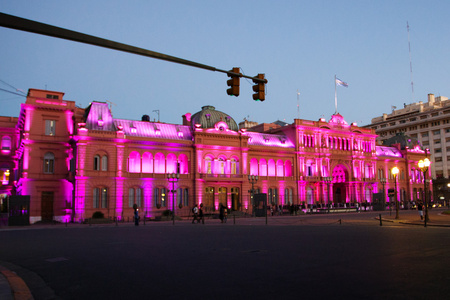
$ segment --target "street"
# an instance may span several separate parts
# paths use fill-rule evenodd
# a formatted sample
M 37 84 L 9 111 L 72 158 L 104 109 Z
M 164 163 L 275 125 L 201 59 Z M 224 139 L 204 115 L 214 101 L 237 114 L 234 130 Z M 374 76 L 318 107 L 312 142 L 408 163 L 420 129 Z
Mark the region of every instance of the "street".
M 447 299 L 450 291 L 450 277 L 448 273 L 450 244 L 449 227 L 433 227 L 411 226 L 385 222 L 382 227 L 375 218 L 377 214 L 373 212 L 320 216 L 280 217 L 268 217 L 268 225 L 264 224 L 264 218 L 240 220 L 229 219 L 226 225 L 217 220 L 207 220 L 206 225 L 192 224 L 188 221 L 177 221 L 174 227 L 171 222 L 154 222 L 136 227 L 130 224 L 115 226 L 53 226 L 0 231 L 0 264 L 18 273 L 25 281 L 36 299 L 151 299 L 155 298 L 174 299 L 299 299 Z

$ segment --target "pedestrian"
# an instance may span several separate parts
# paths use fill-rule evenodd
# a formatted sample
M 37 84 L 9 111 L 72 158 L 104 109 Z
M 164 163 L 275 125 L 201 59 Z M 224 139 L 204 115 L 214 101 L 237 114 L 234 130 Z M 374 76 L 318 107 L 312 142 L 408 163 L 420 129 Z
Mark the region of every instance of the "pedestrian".
M 221 221 L 222 224 L 224 220 L 224 207 L 221 203 L 220 205 L 219 212 L 219 218 Z
M 198 214 L 199 213 L 198 204 L 194 204 L 196 205 L 192 208 L 193 218 L 192 224 L 193 222 L 193 225 L 196 220 L 198 224 L 199 223 Z
M 419 217 L 420 215 L 421 220 L 423 220 L 423 206 L 422 202 L 419 202 L 417 206 L 418 211 L 419 213 Z
M 204 224 L 204 220 L 203 207 L 203 203 L 201 203 L 198 211 L 198 215 L 199 219 L 198 222 L 199 224 L 201 220 L 202 224 Z
M 225 205 L 223 214 L 224 222 L 225 224 L 227 221 L 227 208 Z
M 135 226 L 139 226 L 139 217 L 140 219 L 139 215 L 138 210 L 136 207 L 134 214 L 135 224 Z

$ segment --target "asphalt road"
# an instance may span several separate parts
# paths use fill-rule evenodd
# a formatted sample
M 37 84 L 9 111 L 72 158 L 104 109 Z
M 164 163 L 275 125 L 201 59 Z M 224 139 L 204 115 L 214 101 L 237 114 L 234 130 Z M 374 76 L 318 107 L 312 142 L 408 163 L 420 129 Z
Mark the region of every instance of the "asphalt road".
M 405 226 L 391 223 L 380 226 L 373 213 L 328 216 L 278 217 L 269 218 L 267 227 L 262 219 L 237 220 L 235 226 L 230 218 L 227 224 L 219 224 L 217 220 L 208 220 L 206 225 L 193 225 L 188 221 L 172 223 L 148 223 L 144 226 L 121 225 L 117 226 L 51 226 L 17 230 L 0 231 L 0 264 L 14 271 L 24 279 L 36 299 L 285 299 L 448 299 L 450 294 L 450 228 L 440 227 Z

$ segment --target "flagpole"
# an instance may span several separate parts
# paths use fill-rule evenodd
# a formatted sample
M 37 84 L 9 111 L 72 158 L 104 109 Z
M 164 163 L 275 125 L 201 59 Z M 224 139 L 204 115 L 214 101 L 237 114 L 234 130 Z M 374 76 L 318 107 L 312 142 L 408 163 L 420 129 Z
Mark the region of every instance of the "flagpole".
M 336 78 L 336 74 L 335 77 L 335 81 L 334 79 L 335 83 L 335 114 L 337 114 L 337 89 Z

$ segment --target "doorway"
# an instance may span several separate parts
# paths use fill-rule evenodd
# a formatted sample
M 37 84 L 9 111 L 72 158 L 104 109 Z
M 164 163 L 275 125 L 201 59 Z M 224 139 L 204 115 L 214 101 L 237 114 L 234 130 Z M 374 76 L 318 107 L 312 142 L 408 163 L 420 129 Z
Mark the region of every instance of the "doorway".
M 42 221 L 52 221 L 54 216 L 54 211 L 53 207 L 54 203 L 54 192 L 42 192 L 41 199 L 41 215 Z

